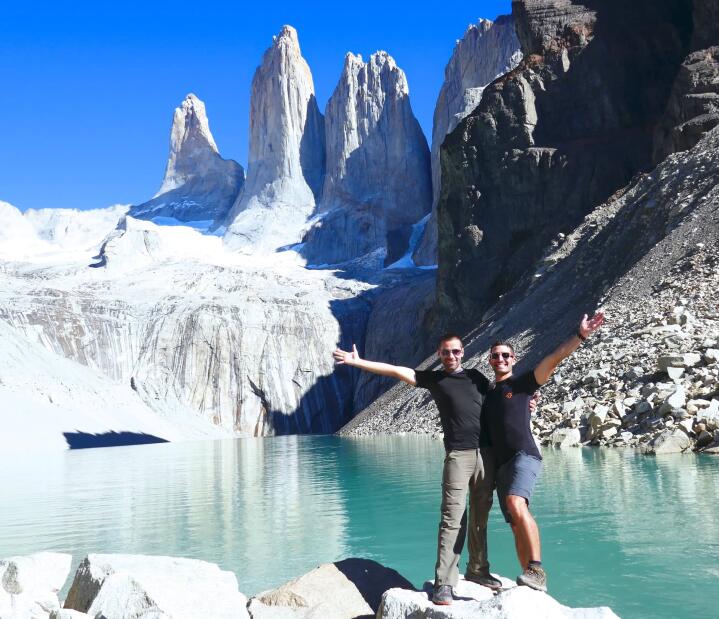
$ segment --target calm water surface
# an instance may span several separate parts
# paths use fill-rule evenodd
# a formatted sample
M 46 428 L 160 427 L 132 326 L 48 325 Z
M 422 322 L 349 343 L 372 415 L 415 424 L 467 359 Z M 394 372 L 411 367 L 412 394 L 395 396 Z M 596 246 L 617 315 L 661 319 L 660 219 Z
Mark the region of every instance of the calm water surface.
M 394 568 L 418 585 L 433 575 L 443 450 L 440 442 L 418 437 L 343 439 L 332 437 L 284 437 L 110 448 L 8 458 L 0 457 L 0 557 L 49 550 L 73 553 L 75 565 L 89 552 L 160 554 L 204 559 L 236 573 L 243 593 L 250 594 L 276 586 L 321 564 L 352 556 L 368 557 Z M 719 606 L 719 457 L 687 455 L 642 458 L 630 451 L 573 449 L 544 452 L 545 468 L 532 506 L 542 533 L 543 553 L 552 595 L 570 606 L 610 605 L 621 617 L 716 617 Z M 513 578 L 518 572 L 510 530 L 495 507 L 490 520 L 489 544 L 492 569 Z

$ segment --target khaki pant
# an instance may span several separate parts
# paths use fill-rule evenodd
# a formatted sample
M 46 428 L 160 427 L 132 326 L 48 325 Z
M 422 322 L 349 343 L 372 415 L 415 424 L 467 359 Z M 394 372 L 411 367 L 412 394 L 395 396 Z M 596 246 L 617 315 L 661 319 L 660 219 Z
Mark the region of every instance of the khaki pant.
M 444 461 L 442 488 L 441 520 L 439 526 L 437 560 L 435 571 L 435 585 L 447 584 L 456 588 L 458 580 L 458 566 L 467 531 L 467 519 L 466 498 L 469 489 L 469 558 L 466 574 L 480 575 L 489 573 L 489 564 L 487 554 L 487 525 L 489 513 L 492 503 L 492 495 L 494 484 L 494 461 L 490 450 L 481 449 L 448 451 Z

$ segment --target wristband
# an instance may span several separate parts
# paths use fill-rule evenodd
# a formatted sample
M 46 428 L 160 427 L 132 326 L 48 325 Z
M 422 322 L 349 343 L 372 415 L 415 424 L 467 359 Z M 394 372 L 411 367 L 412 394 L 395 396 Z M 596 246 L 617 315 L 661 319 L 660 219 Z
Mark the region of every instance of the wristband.
M 582 342 L 586 341 L 587 338 L 581 334 L 581 332 L 578 328 L 576 334 L 576 335 Z

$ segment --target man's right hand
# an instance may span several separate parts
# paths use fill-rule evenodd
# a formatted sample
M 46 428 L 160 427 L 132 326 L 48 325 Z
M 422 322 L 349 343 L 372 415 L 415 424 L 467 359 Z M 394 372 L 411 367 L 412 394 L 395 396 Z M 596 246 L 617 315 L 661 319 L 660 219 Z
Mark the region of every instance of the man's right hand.
M 344 351 L 338 348 L 333 352 L 333 356 L 337 365 L 342 364 L 353 365 L 353 361 L 361 360 L 357 350 L 356 345 L 353 345 L 352 352 Z

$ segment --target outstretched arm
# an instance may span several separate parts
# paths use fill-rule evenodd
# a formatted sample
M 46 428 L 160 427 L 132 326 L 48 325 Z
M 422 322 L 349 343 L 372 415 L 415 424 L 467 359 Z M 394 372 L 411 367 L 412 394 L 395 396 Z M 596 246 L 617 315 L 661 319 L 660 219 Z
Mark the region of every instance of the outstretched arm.
M 416 375 L 414 369 L 384 363 L 365 360 L 360 358 L 355 345 L 353 345 L 353 351 L 349 352 L 338 349 L 334 351 L 333 356 L 338 365 L 344 364 L 374 373 L 379 375 L 391 377 L 405 382 L 416 387 Z
M 534 371 L 536 382 L 541 385 L 547 382 L 549 378 L 561 361 L 573 353 L 579 347 L 583 340 L 587 338 L 598 329 L 604 323 L 604 312 L 598 311 L 590 320 L 585 313 L 577 329 L 577 333 L 562 344 L 553 352 L 542 360 Z

